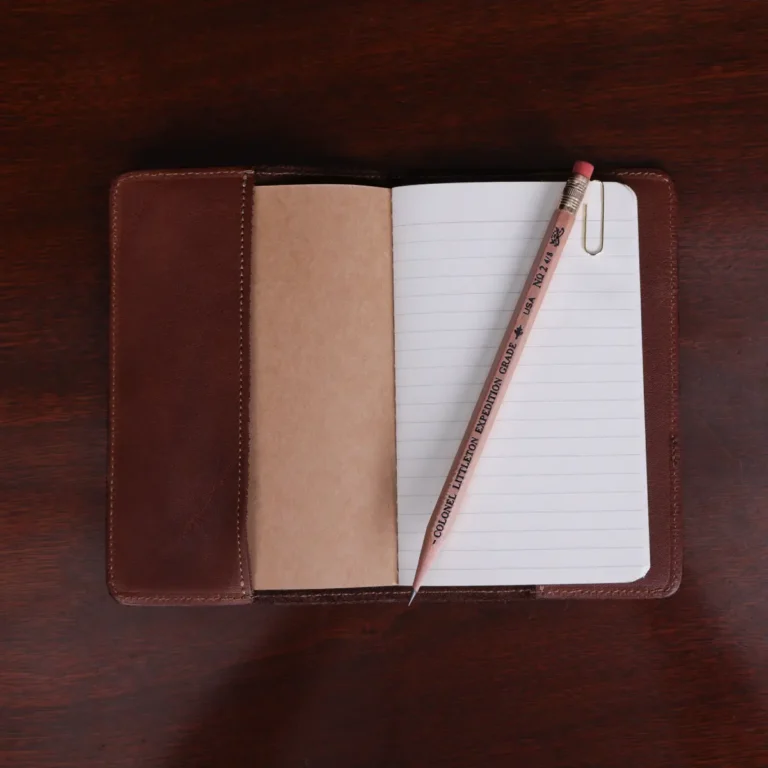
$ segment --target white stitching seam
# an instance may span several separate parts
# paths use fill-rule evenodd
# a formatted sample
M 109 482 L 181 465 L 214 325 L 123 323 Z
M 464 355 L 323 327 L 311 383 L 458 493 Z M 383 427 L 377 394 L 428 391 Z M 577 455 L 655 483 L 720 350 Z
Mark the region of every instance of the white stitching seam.
M 241 534 L 242 521 L 241 516 L 242 485 L 243 479 L 242 467 L 243 463 L 243 416 L 244 378 L 244 334 L 245 268 L 245 224 L 246 196 L 248 175 L 246 172 L 242 179 L 241 213 L 240 220 L 240 255 L 239 278 L 239 328 L 238 369 L 239 380 L 238 395 L 238 462 L 236 511 L 237 517 L 237 543 L 239 574 L 241 594 L 245 597 L 246 591 L 243 570 L 243 558 Z
M 245 292 L 244 288 L 245 258 L 245 215 L 247 199 L 247 181 L 253 171 L 211 170 L 210 171 L 146 172 L 131 173 L 121 176 L 114 185 L 112 194 L 111 281 L 111 311 L 110 422 L 108 532 L 108 579 L 111 592 L 125 603 L 204 602 L 239 602 L 248 597 L 244 577 L 241 529 L 243 525 L 241 505 L 242 495 L 243 419 L 244 375 L 244 314 Z M 114 513 L 116 497 L 115 462 L 115 448 L 118 422 L 116 386 L 118 323 L 117 284 L 117 270 L 119 243 L 119 193 L 124 182 L 148 178 L 211 177 L 226 176 L 242 177 L 242 191 L 240 224 L 239 309 L 239 394 L 238 417 L 238 477 L 236 518 L 238 559 L 241 595 L 237 596 L 222 594 L 136 596 L 118 589 L 115 583 L 114 545 Z

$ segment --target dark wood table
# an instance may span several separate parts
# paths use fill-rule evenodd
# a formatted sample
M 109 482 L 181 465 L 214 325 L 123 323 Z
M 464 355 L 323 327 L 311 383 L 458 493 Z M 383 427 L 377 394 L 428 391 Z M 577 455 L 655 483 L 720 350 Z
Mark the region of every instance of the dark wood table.
M 529 766 L 559 768 L 768 766 L 768 216 L 768 11 L 764 3 L 655 0 L 330 2 L 24 0 L 0 9 L 0 419 L 0 764 L 12 766 L 260 766 L 271 767 Z M 108 284 L 107 194 L 113 176 L 137 168 L 297 162 L 389 168 L 565 169 L 578 156 L 603 167 L 648 165 L 671 173 L 680 196 L 681 407 L 685 554 L 683 586 L 665 601 L 423 605 L 408 611 L 392 606 L 127 609 L 107 595 L 104 572 Z

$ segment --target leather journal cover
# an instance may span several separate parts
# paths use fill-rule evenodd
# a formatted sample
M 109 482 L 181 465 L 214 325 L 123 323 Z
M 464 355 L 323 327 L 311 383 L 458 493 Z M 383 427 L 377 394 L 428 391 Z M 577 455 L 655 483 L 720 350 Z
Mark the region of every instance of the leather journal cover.
M 278 167 L 274 168 L 139 172 L 122 176 L 113 184 L 111 212 L 110 423 L 108 484 L 107 571 L 110 593 L 126 604 L 232 604 L 259 601 L 308 602 L 405 601 L 410 589 L 395 586 L 397 577 L 390 187 L 421 182 L 522 180 L 511 175 L 430 175 L 405 177 Z M 446 601 L 554 598 L 651 598 L 671 595 L 680 584 L 682 555 L 677 410 L 677 276 L 676 199 L 670 178 L 656 170 L 625 170 L 599 176 L 631 186 L 638 198 L 646 436 L 651 568 L 641 580 L 625 584 L 430 588 L 419 599 Z M 343 184 L 333 202 L 303 192 L 319 184 Z

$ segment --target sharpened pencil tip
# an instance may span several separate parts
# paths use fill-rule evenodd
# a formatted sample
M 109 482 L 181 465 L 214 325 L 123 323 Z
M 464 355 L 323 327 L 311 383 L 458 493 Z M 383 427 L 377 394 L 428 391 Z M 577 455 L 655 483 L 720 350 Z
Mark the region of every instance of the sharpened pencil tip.
M 413 588 L 412 593 L 408 603 L 408 607 L 410 607 L 414 600 L 418 592 L 418 589 Z

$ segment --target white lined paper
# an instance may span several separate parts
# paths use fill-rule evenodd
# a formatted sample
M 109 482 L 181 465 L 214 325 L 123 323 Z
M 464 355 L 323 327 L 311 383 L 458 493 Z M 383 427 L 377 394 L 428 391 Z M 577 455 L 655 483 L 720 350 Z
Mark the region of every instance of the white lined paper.
M 469 497 L 425 585 L 565 584 L 625 582 L 640 578 L 649 568 L 649 556 L 637 206 L 634 194 L 622 184 L 605 183 L 605 249 L 597 258 L 582 249 L 580 214 L 473 479 Z M 557 183 L 484 183 L 410 186 L 393 190 L 393 235 L 397 435 L 399 581 L 410 585 L 426 525 L 551 213 L 563 186 Z

